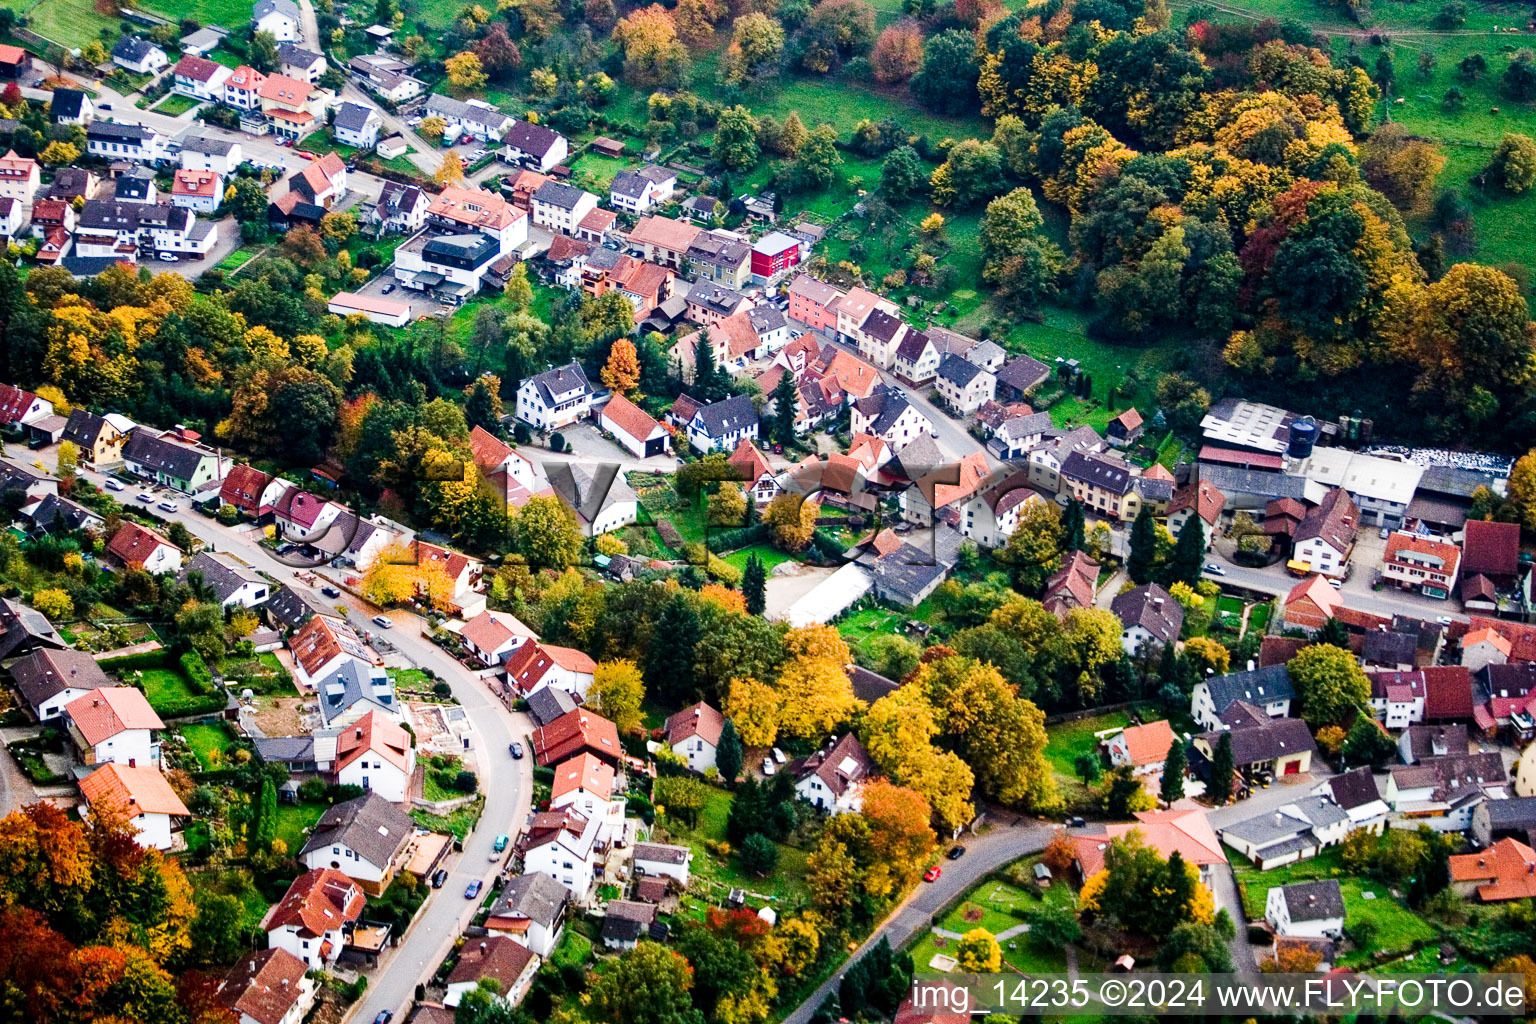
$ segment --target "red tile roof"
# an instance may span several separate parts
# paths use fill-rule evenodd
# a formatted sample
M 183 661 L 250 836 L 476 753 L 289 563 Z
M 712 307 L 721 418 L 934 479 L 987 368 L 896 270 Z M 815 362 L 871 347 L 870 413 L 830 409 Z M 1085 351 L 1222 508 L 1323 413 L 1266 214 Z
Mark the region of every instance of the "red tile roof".
M 248 1016 L 259 1024 L 279 1024 L 302 995 L 301 985 L 307 970 L 305 963 L 284 949 L 276 948 L 251 952 L 240 958 L 226 975 L 218 991 L 218 998 L 221 1003 L 243 1017 Z
M 515 616 L 508 612 L 487 610 L 466 622 L 460 634 L 481 650 L 487 652 L 495 651 L 514 636 L 537 637 L 535 633 Z
M 1125 744 L 1133 766 L 1141 766 L 1162 763 L 1176 739 L 1171 726 L 1167 720 L 1159 720 L 1146 724 L 1127 727 L 1123 732 Z
M 591 711 L 579 708 L 566 713 L 533 733 L 532 743 L 537 763 L 541 765 L 555 765 L 586 749 L 605 760 L 616 762 L 623 754 L 615 724 Z
M 1383 561 L 1396 563 L 1405 567 L 1422 568 L 1421 565 L 1399 558 L 1403 552 L 1432 556 L 1441 560 L 1442 566 L 1438 571 L 1454 580 L 1461 554 L 1456 544 L 1404 531 L 1396 531 L 1389 537 Z
M 377 709 L 373 709 L 343 730 L 337 741 L 337 770 L 343 769 L 365 753 L 371 752 L 383 757 L 403 772 L 409 771 L 411 740 L 405 730 Z
M 1462 559 L 1462 572 L 1467 575 L 1509 576 L 1518 571 L 1520 524 L 1468 520 L 1465 525 Z
M 659 423 L 623 395 L 615 394 L 604 409 L 602 416 L 637 441 L 644 441 L 659 427 Z
M 342 928 L 345 923 L 357 921 L 367 900 L 361 888 L 338 869 L 318 868 L 308 871 L 294 880 L 281 901 L 273 908 L 264 924 L 264 930 L 270 932 L 283 926 L 296 925 L 301 935 L 317 937 Z
M 1202 480 L 1178 489 L 1174 494 L 1169 504 L 1168 516 L 1186 509 L 1194 509 L 1207 528 L 1214 527 L 1226 502 L 1226 496 L 1211 483 Z
M 535 642 L 524 643 L 507 661 L 506 669 L 509 683 L 525 695 L 537 688 L 544 677 L 556 666 L 578 674 L 591 675 L 595 670 L 595 661 L 582 652 L 571 648 Z
M 183 195 L 204 198 L 221 198 L 219 187 L 221 183 L 221 176 L 215 172 L 202 170 L 181 168 L 175 171 L 173 182 L 173 195 Z
M 253 515 L 259 511 L 259 504 L 262 494 L 273 479 L 270 475 L 244 464 L 233 467 L 221 485 L 221 500 Z
M 171 71 L 176 76 L 199 82 L 209 82 L 220 69 L 222 65 L 198 56 L 187 55 L 182 57 Z
M 709 704 L 701 701 L 669 717 L 664 724 L 664 732 L 670 745 L 675 745 L 695 735 L 714 746 L 718 746 L 725 720 L 723 715 Z
M 187 816 L 191 813 L 172 788 L 159 768 L 152 766 L 131 766 L 109 763 L 97 769 L 80 782 L 80 790 L 91 805 L 105 803 L 120 810 L 130 818 L 141 813 Z
M 1470 673 L 1466 666 L 1443 666 L 1423 669 L 1426 691 L 1425 717 L 1429 719 L 1464 719 L 1473 716 L 1473 704 Z
M 774 475 L 766 459 L 750 440 L 742 439 L 727 460 L 728 464 L 742 471 L 741 478 L 750 488 L 765 475 L 770 476 Z
M 77 698 L 65 706 L 65 714 L 88 743 L 94 746 L 129 730 L 164 729 L 164 724 L 139 690 L 126 686 L 101 687 Z
M 169 547 L 179 552 L 181 549 L 153 531 L 134 523 L 129 522 L 123 524 L 111 539 L 106 550 L 125 565 L 142 564 L 162 546 Z
M 1478 897 L 1485 902 L 1536 897 L 1536 850 L 1512 838 L 1504 838 L 1481 852 L 1449 857 L 1452 881 L 1461 883 L 1482 882 L 1477 888 Z
M 578 790 L 582 790 L 605 802 L 611 797 L 616 777 L 615 769 L 586 750 L 560 764 L 555 768 L 551 794 L 551 801 Z

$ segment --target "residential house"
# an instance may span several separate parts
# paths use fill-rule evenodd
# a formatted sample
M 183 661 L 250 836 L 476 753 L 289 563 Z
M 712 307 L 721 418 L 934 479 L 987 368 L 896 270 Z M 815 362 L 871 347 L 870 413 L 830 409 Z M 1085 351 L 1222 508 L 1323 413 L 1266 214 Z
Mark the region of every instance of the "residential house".
M 1057 572 L 1048 578 L 1042 602 L 1045 607 L 1059 618 L 1063 618 L 1071 610 L 1093 608 L 1097 582 L 1101 566 L 1081 551 L 1073 551 Z
M 1314 795 L 1326 796 L 1350 816 L 1349 831 L 1361 829 L 1381 835 L 1385 829 L 1390 808 L 1381 797 L 1370 766 L 1362 766 L 1333 776 L 1313 790 Z
M 684 759 L 690 769 L 701 774 L 714 767 L 725 719 L 717 709 L 701 701 L 669 717 L 663 727 L 663 735 L 668 748 L 675 754 Z
M 29 231 L 33 237 L 46 240 L 61 232 L 66 236 L 74 234 L 78 218 L 72 202 L 67 199 L 39 198 L 32 203 Z M 13 220 L 19 229 L 19 219 L 25 212 L 25 205 L 14 199 L 5 199 L 13 211 Z M 17 232 L 12 232 L 11 237 L 17 237 Z
M 1111 605 L 1111 610 L 1122 623 L 1122 648 L 1129 657 L 1147 653 L 1153 648 L 1177 642 L 1184 620 L 1184 607 L 1158 584 L 1150 583 L 1117 595 Z
M 1060 479 L 1072 497 L 1081 503 L 1087 511 L 1111 518 L 1132 521 L 1140 511 L 1140 500 L 1134 489 L 1134 468 L 1115 457 L 1076 451 L 1067 456 L 1060 468 Z
M 573 235 L 577 224 L 592 210 L 596 208 L 598 200 L 596 196 L 575 186 L 549 179 L 531 197 L 530 209 L 534 225 L 567 235 Z
M 279 44 L 278 49 L 278 69 L 282 75 L 314 85 L 327 70 L 327 62 L 323 55 L 307 49 L 294 43 L 288 42 Z M 343 109 L 354 104 L 342 104 Z M 338 108 L 338 120 L 342 111 Z
M 919 526 L 932 526 L 937 518 L 946 515 L 951 506 L 958 509 L 961 502 L 976 492 L 986 477 L 988 469 L 984 453 L 974 452 L 955 462 L 941 463 L 936 449 L 921 439 L 913 444 L 898 448 L 898 457 L 902 470 L 914 483 L 901 493 L 899 501 L 903 519 Z M 932 453 L 923 453 L 920 459 L 914 458 L 920 445 Z
M 547 485 L 540 465 L 477 425 L 471 430 L 470 443 L 473 459 L 477 467 L 497 491 L 505 494 L 509 505 L 520 508 L 533 493 L 543 490 Z
M 900 317 L 898 308 L 888 303 L 883 303 L 869 312 L 857 329 L 857 341 L 859 352 L 872 364 L 881 369 L 893 369 L 901 343 L 914 331 Z
M 253 32 L 268 32 L 277 43 L 289 42 L 297 42 L 302 40 L 302 27 L 299 6 L 292 0 L 257 0 L 253 10 L 251 24 Z
M 599 419 L 599 425 L 639 459 L 665 454 L 670 448 L 670 435 L 658 422 L 621 394 L 615 394 L 604 407 Z
M 65 265 L 79 270 L 88 269 L 93 263 L 71 263 L 72 259 L 136 263 L 140 251 L 195 258 L 206 255 L 218 241 L 218 223 L 210 220 L 199 221 L 191 210 L 166 203 L 127 202 L 116 200 L 88 200 L 80 214 L 72 257 L 65 258 Z
M 524 643 L 538 639 L 537 634 L 509 612 L 486 610 L 466 622 L 460 631 L 461 642 L 465 651 L 486 667 L 495 667 L 504 663 Z
M 1106 425 L 1105 437 L 1112 446 L 1119 448 L 1125 448 L 1135 444 L 1140 438 L 1145 428 L 1143 419 L 1139 412 L 1133 408 L 1122 411 Z
M 629 235 L 630 245 L 641 250 L 645 260 L 676 270 L 680 269 L 691 245 L 702 232 L 699 226 L 661 217 L 647 216 L 640 219 Z
M 270 622 L 276 627 L 284 629 L 295 629 L 303 625 L 316 616 L 334 616 L 337 608 L 325 604 L 321 598 L 305 588 L 301 589 L 285 584 L 277 588 L 263 607 Z
M 269 910 L 262 923 L 269 948 L 283 950 L 302 960 L 308 969 L 323 970 L 330 967 L 340 956 L 348 936 L 364 910 L 367 897 L 361 887 L 340 871 L 328 868 L 318 868 L 307 871 L 292 882 L 283 898 Z M 276 0 L 261 0 L 268 4 Z
M 215 172 L 198 170 L 176 169 L 173 178 L 172 205 L 207 214 L 213 213 L 223 201 L 225 188 L 222 177 Z
M 633 850 L 633 862 L 634 872 L 637 877 L 655 878 L 659 877 L 671 879 L 681 889 L 686 889 L 689 882 L 693 851 L 689 846 L 654 843 L 637 843 Z
M 410 787 L 415 768 L 415 746 L 403 727 L 376 708 L 335 733 L 335 777 L 338 784 L 359 786 L 393 803 L 404 803 L 409 799 Z
M 460 949 L 457 961 L 447 978 L 443 1006 L 457 1007 L 465 994 L 483 987 L 486 982 L 494 982 L 494 999 L 514 1008 L 522 1001 L 537 974 L 541 959 L 526 946 L 505 935 L 490 935 L 479 939 L 469 938 Z
M 550 463 L 546 468 L 550 489 L 574 512 L 583 536 L 594 537 L 636 522 L 639 515 L 639 499 L 617 467 L 573 462 Z
M 45 722 L 59 717 L 67 705 L 91 691 L 115 685 L 88 652 L 44 647 L 33 651 L 11 664 L 9 670 L 16 687 L 39 721 Z
M 242 111 L 259 113 L 262 109 L 261 92 L 267 76 L 246 65 L 239 65 L 224 82 L 224 104 Z
M 928 332 L 907 329 L 903 332 L 894 352 L 891 368 L 899 379 L 913 387 L 922 387 L 935 379 L 941 359 L 945 357 Z
M 863 746 L 851 732 L 833 741 L 829 740 L 824 747 L 811 755 L 795 768 L 797 795 L 817 808 L 833 814 L 856 812 L 862 808 L 864 785 L 879 773 L 877 767 Z
M 1469 520 L 1465 523 L 1460 568 L 1460 580 L 1463 605 L 1469 610 L 1498 612 L 1502 606 L 1501 599 L 1515 593 L 1521 585 L 1520 540 L 1520 524 Z
M 932 550 L 926 550 L 908 542 L 902 542 L 893 549 L 878 556 L 874 561 L 872 586 L 878 599 L 898 606 L 913 607 L 925 600 L 948 576 L 954 565 L 953 557 L 942 557 Z M 849 572 L 851 567 L 845 566 L 838 572 Z
M 1336 610 L 1343 604 L 1339 592 L 1329 585 L 1327 577 L 1311 574 L 1307 579 L 1293 587 L 1285 599 L 1283 613 L 1285 626 L 1310 633 L 1320 628 L 1335 616 Z
M 395 277 L 404 285 L 418 291 L 430 292 L 449 303 L 458 304 L 478 293 L 493 265 L 522 247 L 528 240 L 528 214 L 486 190 L 450 187 L 431 198 L 425 219 L 430 230 L 421 231 L 396 250 Z
M 324 536 L 343 511 L 343 507 L 311 493 L 292 487 L 285 491 L 274 504 L 273 513 L 279 537 L 286 542 L 310 543 Z
M 85 692 L 64 706 L 63 715 L 67 733 L 73 741 L 81 761 L 86 765 L 121 764 L 131 767 L 159 765 L 161 745 L 154 739 L 154 731 L 166 728 L 140 690 L 127 686 L 106 686 Z
M 517 843 L 522 856 L 525 873 L 541 872 L 551 875 L 572 893 L 577 904 L 583 906 L 587 905 L 602 852 L 598 844 L 599 822 L 585 818 L 569 807 L 562 810 L 535 813 Z
M 864 344 L 861 328 L 869 316 L 879 308 L 893 314 L 898 308 L 888 300 L 859 287 L 854 287 L 828 305 L 828 312 L 835 314 L 835 328 L 842 341 L 859 347 Z
M 1179 742 L 1168 720 L 1159 720 L 1145 724 L 1129 726 L 1113 736 L 1106 742 L 1111 763 L 1116 766 L 1130 766 L 1136 775 L 1161 773 L 1167 756 L 1172 746 Z
M 104 518 L 96 512 L 77 503 L 53 494 L 47 494 L 21 508 L 17 514 L 27 527 L 29 535 L 35 537 L 45 533 L 64 534 L 100 530 L 105 524 Z
M 1041 442 L 1028 452 L 1028 467 L 1031 483 L 1047 493 L 1058 494 L 1067 488 L 1060 474 L 1065 461 L 1075 454 L 1096 453 L 1104 450 L 1105 442 L 1091 427 L 1084 425 L 1065 432 L 1048 431 Z
M 189 135 L 183 139 L 179 157 L 180 165 L 183 169 L 210 171 L 226 176 L 232 174 L 243 162 L 243 151 L 239 141 L 199 135 Z
M 850 412 L 850 428 L 852 432 L 873 436 L 898 449 L 920 436 L 931 436 L 935 429 L 930 419 L 900 391 L 882 387 L 855 402 Z
M 565 690 L 575 696 L 584 698 L 592 683 L 596 663 L 584 653 L 574 649 L 531 640 L 519 645 L 505 661 L 508 689 L 521 699 L 548 686 Z
M 523 944 L 540 957 L 549 957 L 560 941 L 567 909 L 571 900 L 571 891 L 548 872 L 529 871 L 511 878 L 488 913 L 484 926 L 489 933 L 509 936 Z
M 156 163 L 166 156 L 166 139 L 160 132 L 146 125 L 116 123 L 97 120 L 92 122 L 87 130 L 87 150 L 89 154 L 110 161 L 127 160 L 140 163 Z
M 368 105 L 346 102 L 337 108 L 332 127 L 337 142 L 362 150 L 372 150 L 377 145 L 382 124 L 382 117 L 376 108 Z
M 616 766 L 621 763 L 623 754 L 615 724 L 585 708 L 578 708 L 539 728 L 530 737 L 536 763 L 542 766 L 553 766 L 585 750 L 605 761 Z
M 1050 377 L 1050 369 L 1044 364 L 1026 355 L 1020 355 L 1008 360 L 995 371 L 997 399 L 1001 401 L 1023 401 Z
M 787 289 L 789 317 L 815 330 L 827 331 L 836 329 L 837 315 L 833 306 L 843 295 L 837 289 L 806 274 L 798 275 Z
M 1207 548 L 1213 543 L 1217 532 L 1217 525 L 1227 498 L 1214 484 L 1202 479 L 1193 481 L 1175 490 L 1169 503 L 1166 522 L 1171 533 L 1176 537 L 1180 536 L 1188 520 L 1197 517 L 1202 526 Z
M 68 644 L 42 613 L 8 598 L 0 597 L 0 660 L 8 660 L 40 649 L 66 649 Z
M 1007 544 L 1017 527 L 1021 511 L 1032 502 L 1043 502 L 1041 496 L 1029 486 L 1027 472 L 1018 470 L 1000 479 L 967 499 L 961 507 L 959 531 L 965 537 L 986 548 L 998 548 Z
M 393 879 L 416 829 L 413 822 L 404 809 L 373 791 L 327 808 L 310 832 L 296 858 L 309 869 L 328 868 L 342 872 L 373 896 L 381 895 Z
M 1165 860 L 1177 851 L 1185 861 L 1196 866 L 1203 883 L 1209 885 L 1214 867 L 1228 863 L 1220 842 L 1201 809 L 1171 808 L 1167 810 L 1134 812 L 1135 823 L 1109 824 L 1101 834 L 1069 836 L 1075 848 L 1074 862 L 1081 878 L 1087 879 L 1105 868 L 1105 853 L 1113 841 L 1135 831 L 1146 846 L 1154 850 Z
M 520 385 L 517 396 L 517 418 L 540 431 L 553 431 L 573 424 L 586 417 L 590 412 L 592 389 L 579 363 L 573 362 L 524 379 Z
M 609 950 L 619 951 L 632 950 L 642 938 L 649 937 L 656 926 L 657 907 L 649 903 L 617 899 L 608 902 L 605 908 L 600 936 L 604 947 Z
M 764 282 L 772 281 L 796 267 L 803 259 L 803 243 L 798 237 L 773 230 L 759 239 L 752 245 L 751 271 L 754 278 Z
M 583 817 L 599 824 L 598 843 L 610 846 L 623 840 L 625 828 L 624 823 L 626 801 L 621 792 L 622 783 L 613 766 L 599 759 L 589 752 L 584 751 L 554 767 L 549 810 L 558 811 L 570 808 Z
M 113 63 L 135 74 L 151 75 L 169 66 L 169 59 L 165 51 L 148 40 L 132 35 L 121 35 L 111 51 L 111 59 Z
M 24 81 L 33 71 L 32 55 L 23 48 L 7 44 L 0 46 L 0 80 L 11 81 Z
M 616 175 L 610 185 L 610 205 L 619 210 L 640 215 L 669 200 L 675 192 L 677 181 L 677 173 L 659 165 L 647 165 L 636 170 L 625 170 Z
M 937 372 L 937 390 L 940 396 L 950 408 L 963 415 L 972 413 L 984 403 L 994 398 L 996 381 L 992 374 L 968 360 L 951 354 L 941 359 Z
M 106 763 L 80 780 L 80 789 L 92 813 L 121 818 L 135 832 L 134 839 L 141 847 L 170 851 L 176 844 L 175 834 L 192 815 L 157 765 L 130 766 L 126 764 Z
M 238 1024 L 301 1024 L 314 1005 L 319 982 L 307 977 L 306 964 L 285 950 L 278 948 L 248 952 L 234 963 L 217 989 L 216 1000 L 236 1015 Z
M 753 306 L 753 301 L 745 295 L 701 279 L 692 284 L 687 297 L 686 315 L 689 320 L 707 326 L 715 325 L 735 315 L 744 313 Z
M 383 100 L 397 105 L 413 99 L 426 90 L 425 84 L 410 74 L 410 65 L 389 54 L 367 54 L 353 57 L 348 64 L 348 69 L 365 81 L 369 90 Z
M 1536 832 L 1536 797 L 1517 797 L 1488 801 L 1478 806 L 1474 812 L 1471 833 L 1478 845 L 1486 847 L 1494 844 L 1505 838 L 1526 839 Z
M 1439 832 L 1465 831 L 1471 827 L 1473 814 L 1478 805 L 1489 799 L 1507 798 L 1508 780 L 1506 771 L 1499 753 L 1489 752 L 1428 758 L 1415 765 L 1391 767 L 1383 796 L 1392 810 L 1391 826 L 1412 829 L 1425 825 Z
M 744 395 L 735 396 L 699 407 L 685 428 L 690 445 L 702 454 L 717 451 L 731 451 L 743 440 L 756 440 L 761 423 L 749 397 Z
M 1459 894 L 1467 897 L 1476 896 L 1480 902 L 1489 903 L 1536 897 L 1536 849 L 1513 838 L 1504 838 L 1482 852 L 1450 856 L 1451 888 Z
M 156 180 L 156 174 L 152 169 L 142 166 L 131 166 L 118 173 L 112 182 L 113 192 L 112 198 L 121 203 L 155 204 L 160 201 Z
M 1218 728 L 1193 737 L 1192 748 L 1205 763 L 1210 763 L 1221 735 L 1230 735 L 1235 766 L 1244 777 L 1251 780 L 1260 775 L 1271 775 L 1277 778 L 1310 772 L 1312 758 L 1317 749 L 1306 721 L 1299 719 L 1271 718 L 1263 707 L 1239 699 L 1222 712 Z
M 1297 572 L 1315 572 L 1333 578 L 1342 578 L 1346 575 L 1359 521 L 1359 511 L 1344 488 L 1334 488 L 1325 495 L 1320 504 L 1309 512 L 1297 526 L 1288 567 Z
M 1416 589 L 1427 596 L 1442 599 L 1448 598 L 1457 581 L 1460 550 L 1455 544 L 1407 531 L 1397 531 L 1389 537 L 1381 568 L 1383 578 L 1393 581 L 1406 590 Z
M 1501 734 L 1520 746 L 1536 737 L 1536 663 L 1521 662 L 1509 664 L 1490 664 L 1480 671 L 1476 679 L 1476 706 L 1473 710 L 1473 720 L 1482 735 L 1492 738 Z
M 1296 693 L 1285 664 L 1256 668 L 1250 663 L 1247 671 L 1203 679 L 1195 684 L 1191 700 L 1191 715 L 1196 723 L 1206 729 L 1215 730 L 1221 727 L 1223 714 L 1235 703 L 1241 701 L 1260 708 L 1272 718 L 1288 717 Z
M 183 581 L 193 573 L 200 574 L 205 585 L 212 589 L 216 600 L 225 608 L 236 606 L 252 608 L 265 602 L 271 593 L 271 581 L 245 563 L 228 554 L 205 550 L 197 553 L 185 564 L 179 575 Z
M 565 162 L 569 154 L 569 142 L 564 136 L 550 128 L 521 120 L 511 120 L 500 139 L 504 144 L 503 156 L 508 163 L 527 167 L 542 173 L 548 173 Z
M 124 522 L 113 535 L 106 548 L 106 553 L 125 568 L 137 566 L 155 575 L 175 572 L 181 567 L 183 554 L 181 549 L 154 531 L 131 522 Z
M 224 97 L 225 84 L 232 74 L 232 69 L 199 56 L 188 55 L 182 57 L 172 69 L 174 92 L 199 101 L 220 102 Z
M 347 659 L 333 672 L 319 680 L 317 704 L 324 727 L 337 730 L 368 714 L 377 713 L 393 722 L 408 722 L 410 712 L 397 697 L 392 677 L 384 667 L 358 659 Z
M 343 199 L 347 191 L 347 167 L 334 152 L 328 152 L 307 163 L 302 170 L 289 179 L 290 189 L 299 193 L 306 202 L 328 209 Z
M 1410 631 L 1397 631 L 1382 627 L 1365 631 L 1360 644 L 1360 656 L 1363 666 L 1368 670 L 1384 670 L 1406 672 L 1415 666 L 1418 656 L 1418 634 Z M 1414 711 L 1422 716 L 1422 693 L 1420 693 L 1420 706 Z M 1346 609 L 1346 618 L 1351 613 Z
M 750 278 L 751 247 L 743 237 L 732 232 L 713 230 L 699 233 L 691 242 L 685 256 L 697 277 L 696 285 L 716 284 L 729 291 L 741 290 Z
M 377 226 L 381 233 L 412 235 L 424 225 L 430 202 L 420 186 L 386 181 L 376 202 L 365 210 L 364 216 L 367 221 Z
M 1345 905 L 1341 887 L 1337 879 L 1323 879 L 1271 887 L 1267 893 L 1265 918 L 1278 936 L 1341 939 L 1344 933 Z
M 575 237 L 595 245 L 602 245 L 610 241 L 619 239 L 621 235 L 617 230 L 618 215 L 612 211 L 596 208 L 588 211 L 577 224 L 574 233 Z
M 768 504 L 780 491 L 777 478 L 764 456 L 750 440 L 741 439 L 727 460 L 728 464 L 736 469 L 744 489 L 757 505 Z
M 81 409 L 76 409 L 71 412 L 62 437 L 75 445 L 79 450 L 80 461 L 99 468 L 113 465 L 121 460 L 123 446 L 127 438 L 127 433 L 112 422 L 114 417 L 100 416 Z
M 620 291 L 629 301 L 634 310 L 635 322 L 639 324 L 670 299 L 674 274 L 669 269 L 620 254 L 612 254 L 611 250 L 601 249 L 604 256 L 611 254 L 616 257 L 596 293 L 609 288 Z M 588 268 L 596 268 L 596 259 L 588 261 Z
M 696 195 L 681 201 L 680 208 L 682 215 L 691 222 L 707 227 L 714 225 L 724 218 L 727 210 L 725 204 L 712 195 Z
M 1404 764 L 1414 764 L 1429 758 L 1464 755 L 1470 752 L 1467 725 L 1456 723 L 1427 725 L 1423 724 L 1410 725 L 1399 737 L 1397 744 L 1400 758 Z
M 294 663 L 296 680 L 302 688 L 315 689 L 351 659 L 370 665 L 380 664 L 378 657 L 347 622 L 327 614 L 311 618 L 288 640 Z
M 1367 672 L 1371 687 L 1370 703 L 1373 716 L 1388 730 L 1405 729 L 1414 723 L 1422 721 L 1426 697 L 1423 673 L 1415 671 Z M 1379 635 L 1392 636 L 1396 634 L 1368 634 L 1367 640 Z
M 1276 809 L 1219 829 L 1220 836 L 1227 844 L 1246 856 L 1263 871 L 1313 857 L 1326 848 L 1341 843 L 1351 829 L 1351 819 L 1348 813 L 1334 803 L 1330 797 L 1315 794 L 1299 798 Z

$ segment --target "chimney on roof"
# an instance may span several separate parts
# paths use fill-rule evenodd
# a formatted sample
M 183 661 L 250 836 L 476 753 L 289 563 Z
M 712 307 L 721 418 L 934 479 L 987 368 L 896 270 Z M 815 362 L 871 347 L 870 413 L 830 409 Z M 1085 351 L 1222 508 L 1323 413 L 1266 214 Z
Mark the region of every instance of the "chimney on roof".
M 363 738 L 363 730 L 359 724 L 356 728 L 356 738 L 360 740 Z

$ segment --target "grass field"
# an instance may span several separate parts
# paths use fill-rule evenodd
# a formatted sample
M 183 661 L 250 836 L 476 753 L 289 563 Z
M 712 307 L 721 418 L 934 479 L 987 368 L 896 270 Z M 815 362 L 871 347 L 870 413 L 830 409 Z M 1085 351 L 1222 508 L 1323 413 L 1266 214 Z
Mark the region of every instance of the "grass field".
M 1129 717 L 1123 710 L 1047 727 L 1048 741 L 1045 754 L 1057 773 L 1071 779 L 1076 779 L 1075 761 L 1079 755 L 1096 753 L 1099 747 L 1093 733 L 1113 728 L 1121 728 L 1131 723 Z
M 0 5 L 16 10 L 27 18 L 31 30 L 67 47 L 81 47 L 91 42 L 101 40 L 103 31 L 107 32 L 108 48 L 119 33 L 120 22 L 98 13 L 92 0 L 35 0 L 29 3 L 16 0 L 0 0 Z M 249 20 L 249 11 L 242 18 Z
M 1072 887 L 1059 880 L 1043 892 L 1044 898 L 995 878 L 987 878 L 970 891 L 947 915 L 936 923 L 937 928 L 962 935 L 978 926 L 996 935 L 1024 925 L 1025 920 L 1011 912 L 1014 908 L 1029 908 L 1060 904 L 1073 905 L 1076 897 Z M 1003 958 L 1008 966 L 1025 973 L 1063 973 L 1067 970 L 1065 954 L 1062 948 L 1044 948 L 1030 940 L 1028 933 L 1019 933 L 1000 941 Z M 914 967 L 920 972 L 931 970 L 929 964 L 936 954 L 953 956 L 957 941 L 930 931 L 921 938 L 912 949 Z
M 734 855 L 723 858 L 711 852 L 705 844 L 710 841 L 725 841 L 726 823 L 733 798 L 731 793 L 713 789 L 700 815 L 697 829 L 688 829 L 674 819 L 659 819 L 674 835 L 674 841 L 687 843 L 694 850 L 693 875 L 713 882 L 712 899 L 723 898 L 729 888 L 743 888 L 751 892 L 773 897 L 792 906 L 804 901 L 807 895 L 805 883 L 806 852 L 797 848 L 781 844 L 777 866 L 768 878 L 759 878 L 746 872 Z
M 313 826 L 324 813 L 328 805 L 321 803 L 303 803 L 297 804 L 279 803 L 277 815 L 277 838 L 283 840 L 291 854 L 296 854 L 305 841 L 307 830 Z
M 221 26 L 234 29 L 248 23 L 251 17 L 251 5 L 241 0 L 178 0 L 174 4 L 162 0 L 144 5 L 149 9 L 173 21 L 183 18 L 192 18 L 204 25 Z
M 221 724 L 195 724 L 183 726 L 178 730 L 185 739 L 204 770 L 214 770 L 225 766 L 224 760 L 226 752 L 231 745 L 232 738 L 228 730 Z
M 749 556 L 756 555 L 762 562 L 766 571 L 771 572 L 774 567 L 785 562 L 797 561 L 793 556 L 765 544 L 757 544 L 722 556 L 723 560 L 734 567 L 744 570 Z
M 141 670 L 141 680 L 148 700 L 152 707 L 166 707 L 194 699 L 197 695 L 193 690 L 189 682 L 176 668 L 146 668 Z
M 574 182 L 587 189 L 601 196 L 607 195 L 611 181 L 621 171 L 639 166 L 638 161 L 625 158 L 611 158 L 590 150 L 578 157 L 571 165 Z
M 170 94 L 152 109 L 156 112 L 170 116 L 178 116 L 198 105 L 199 101 L 181 94 Z

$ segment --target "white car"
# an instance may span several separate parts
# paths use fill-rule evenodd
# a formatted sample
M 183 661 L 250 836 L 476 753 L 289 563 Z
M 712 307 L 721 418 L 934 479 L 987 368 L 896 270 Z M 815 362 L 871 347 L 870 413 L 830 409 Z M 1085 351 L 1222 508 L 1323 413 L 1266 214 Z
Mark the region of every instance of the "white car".
M 484 147 L 474 150 L 471 156 L 471 160 L 478 160 L 484 157 L 488 152 Z
M 103 485 L 109 490 L 118 491 L 124 490 L 124 484 L 113 478 L 106 478 Z
M 1208 563 L 1205 567 L 1205 572 L 1211 575 L 1222 576 L 1226 574 L 1224 569 L 1219 565 L 1215 563 Z
M 175 513 L 179 511 L 179 506 L 173 502 L 167 501 L 161 501 L 158 505 L 159 509 L 168 513 Z
M 383 615 L 377 615 L 372 618 L 372 622 L 382 629 L 390 629 L 393 625 L 392 620 Z
M 148 492 L 142 492 L 137 495 L 137 500 L 138 500 L 147 504 L 152 504 L 155 500 L 152 494 Z

